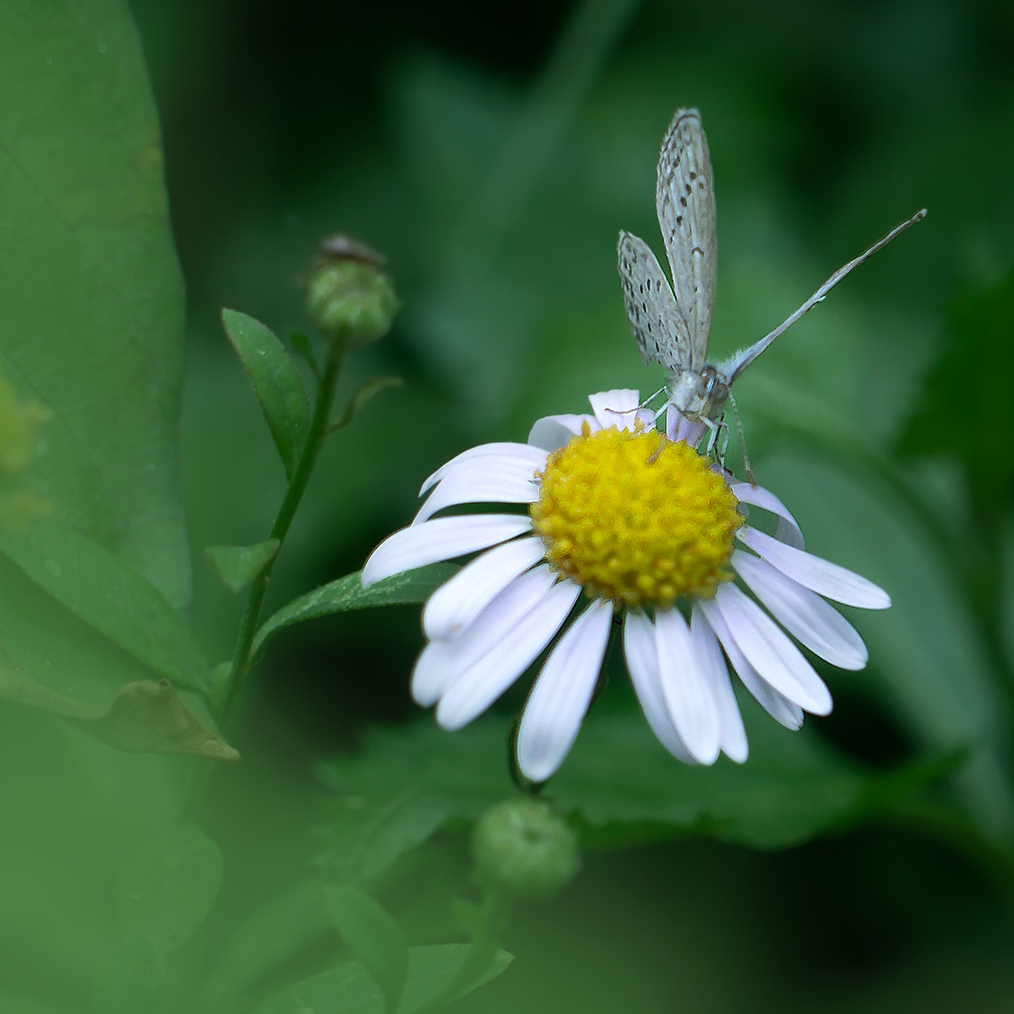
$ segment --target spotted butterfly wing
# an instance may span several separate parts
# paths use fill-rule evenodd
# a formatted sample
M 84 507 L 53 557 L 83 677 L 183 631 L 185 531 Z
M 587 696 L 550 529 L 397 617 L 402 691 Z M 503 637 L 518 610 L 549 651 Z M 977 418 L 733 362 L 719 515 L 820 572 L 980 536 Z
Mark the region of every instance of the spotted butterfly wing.
M 646 364 L 659 363 L 668 370 L 678 372 L 688 366 L 690 343 L 689 332 L 665 275 L 654 254 L 642 240 L 621 230 L 618 245 L 618 264 L 627 315 L 640 352 Z
M 709 149 L 698 111 L 694 109 L 680 109 L 676 113 L 664 138 L 660 153 L 657 174 L 656 203 L 659 221 L 672 273 L 676 301 L 689 333 L 689 358 L 685 368 L 698 372 L 705 366 L 714 298 L 716 265 L 715 204 L 713 178 Z

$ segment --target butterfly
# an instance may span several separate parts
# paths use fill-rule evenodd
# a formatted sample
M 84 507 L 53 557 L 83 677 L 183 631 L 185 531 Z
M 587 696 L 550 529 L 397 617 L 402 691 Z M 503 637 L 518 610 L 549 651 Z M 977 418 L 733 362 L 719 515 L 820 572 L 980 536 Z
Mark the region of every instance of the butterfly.
M 688 422 L 702 424 L 715 435 L 734 381 L 779 336 L 824 298 L 829 290 L 872 255 L 926 215 L 925 208 L 900 224 L 859 256 L 838 269 L 791 316 L 765 336 L 719 365 L 708 362 L 707 350 L 714 298 L 716 263 L 715 204 L 713 174 L 707 141 L 697 109 L 678 109 L 662 142 L 657 171 L 656 208 L 672 274 L 672 288 L 651 249 L 639 238 L 621 230 L 618 245 L 618 266 L 628 318 L 644 362 L 661 364 L 668 372 L 667 400 Z

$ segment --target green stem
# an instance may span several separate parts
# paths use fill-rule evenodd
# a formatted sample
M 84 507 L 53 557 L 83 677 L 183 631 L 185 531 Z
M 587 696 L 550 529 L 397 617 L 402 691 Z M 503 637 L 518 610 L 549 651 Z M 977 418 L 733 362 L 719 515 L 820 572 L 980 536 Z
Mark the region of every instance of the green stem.
M 348 343 L 334 340 L 330 344 L 325 368 L 318 381 L 313 417 L 302 454 L 268 538 L 283 542 L 306 489 L 328 429 L 336 385 Z M 256 632 L 271 573 L 278 553 L 251 584 L 238 635 L 229 677 L 218 718 L 221 725 L 225 725 L 233 712 L 249 668 L 250 651 Z

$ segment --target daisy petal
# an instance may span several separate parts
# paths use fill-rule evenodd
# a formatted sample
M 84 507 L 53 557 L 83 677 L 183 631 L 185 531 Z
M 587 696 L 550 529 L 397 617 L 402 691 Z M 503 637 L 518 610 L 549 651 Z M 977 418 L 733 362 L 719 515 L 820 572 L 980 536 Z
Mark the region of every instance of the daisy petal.
M 631 389 L 617 389 L 588 396 L 596 417 L 603 428 L 614 428 L 628 431 L 633 430 L 639 404 L 639 391 Z
M 429 642 L 414 666 L 411 685 L 413 698 L 422 706 L 431 706 L 454 680 L 486 654 L 495 649 L 546 595 L 557 579 L 546 565 L 527 572 L 512 582 L 456 637 L 450 640 Z
M 463 463 L 472 462 L 480 458 L 507 458 L 530 463 L 535 471 L 545 466 L 546 455 L 540 448 L 512 442 L 498 442 L 480 445 L 466 450 L 447 462 L 427 478 L 419 492 L 420 497 L 451 472 L 455 471 Z
M 691 764 L 697 764 L 696 760 L 687 749 L 674 725 L 664 697 L 659 671 L 658 656 L 654 627 L 651 621 L 643 613 L 628 612 L 624 621 L 624 651 L 631 680 L 646 719 L 655 735 L 666 749 L 681 761 Z
M 655 627 L 660 676 L 664 694 L 672 719 L 689 752 L 702 764 L 713 764 L 720 752 L 721 732 L 719 711 L 703 668 L 706 663 L 698 658 L 698 651 L 683 616 L 676 608 L 657 611 Z
M 730 634 L 750 663 L 771 686 L 810 713 L 829 714 L 832 708 L 832 699 L 825 684 L 788 637 L 760 607 L 732 584 L 723 584 L 712 600 L 701 600 L 701 606 L 709 620 L 713 611 L 720 611 Z
M 448 506 L 483 502 L 498 503 L 532 503 L 538 499 L 539 487 L 535 475 L 536 468 L 531 463 L 512 456 L 488 455 L 465 462 L 446 475 L 431 493 L 413 520 L 412 525 L 418 525 L 429 520 L 434 513 Z
M 538 536 L 507 542 L 479 556 L 439 588 L 429 599 L 423 612 L 423 630 L 430 640 L 447 640 L 455 636 L 478 616 L 485 607 L 512 581 L 545 557 L 545 545 Z
M 781 542 L 754 529 L 744 527 L 737 533 L 738 538 L 774 567 L 806 588 L 826 597 L 844 604 L 871 609 L 887 609 L 892 601 L 885 591 L 866 579 L 842 567 Z
M 744 763 L 748 756 L 748 743 L 740 712 L 729 678 L 728 672 L 722 652 L 714 633 L 696 606 L 692 615 L 690 635 L 696 646 L 697 654 L 717 705 L 720 719 L 721 737 L 721 750 L 736 763 Z
M 780 724 L 793 731 L 797 731 L 803 724 L 804 713 L 797 705 L 781 694 L 764 681 L 742 653 L 725 624 L 720 611 L 714 610 L 705 617 L 719 639 L 733 667 L 744 686 L 772 718 Z
M 524 709 L 517 740 L 517 758 L 521 770 L 532 782 L 544 782 L 557 770 L 573 744 L 585 714 L 600 671 L 612 621 L 612 602 L 600 599 L 593 602 L 567 630 L 550 654 L 537 679 Z
M 528 443 L 536 448 L 552 451 L 564 446 L 575 436 L 582 433 L 584 424 L 588 425 L 591 432 L 596 432 L 602 428 L 595 416 L 585 415 L 566 414 L 546 417 L 538 420 L 533 426 L 528 437 Z
M 667 404 L 666 409 L 666 435 L 672 442 L 681 441 L 685 442 L 692 447 L 697 447 L 701 440 L 706 428 L 704 424 L 690 421 L 672 404 Z
M 801 530 L 795 519 L 778 497 L 764 488 L 747 483 L 732 483 L 730 487 L 732 492 L 740 502 L 755 505 L 777 516 L 777 521 L 775 538 L 779 541 L 800 550 L 806 548 Z
M 732 565 L 762 603 L 782 625 L 804 645 L 821 658 L 843 669 L 858 670 L 864 668 L 868 660 L 868 653 L 860 635 L 843 616 L 819 597 L 759 558 L 738 550 L 732 555 Z
M 556 584 L 512 630 L 505 631 L 497 650 L 488 652 L 460 675 L 448 688 L 440 699 L 436 712 L 437 722 L 446 729 L 455 730 L 467 724 L 484 711 L 520 676 L 543 650 L 565 621 L 580 593 L 580 587 L 568 580 Z
M 484 514 L 455 516 L 428 521 L 425 525 L 415 525 L 395 532 L 375 549 L 364 566 L 361 580 L 364 589 L 384 578 L 434 563 L 451 559 L 487 548 L 531 530 L 531 518 L 523 515 Z

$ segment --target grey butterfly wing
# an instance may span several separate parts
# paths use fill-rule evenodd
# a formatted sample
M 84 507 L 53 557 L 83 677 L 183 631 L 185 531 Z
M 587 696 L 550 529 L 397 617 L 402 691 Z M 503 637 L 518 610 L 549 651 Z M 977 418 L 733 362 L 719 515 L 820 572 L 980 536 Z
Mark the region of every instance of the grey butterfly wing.
M 697 109 L 681 109 L 676 112 L 663 141 L 658 162 L 656 201 L 659 221 L 673 277 L 675 297 L 689 331 L 689 369 L 700 370 L 706 363 L 715 287 L 716 255 L 714 186 L 709 149 Z
M 654 254 L 642 240 L 621 230 L 618 243 L 618 267 L 627 315 L 640 352 L 646 364 L 659 363 L 671 372 L 679 372 L 688 367 L 690 352 L 690 334 L 665 275 Z

